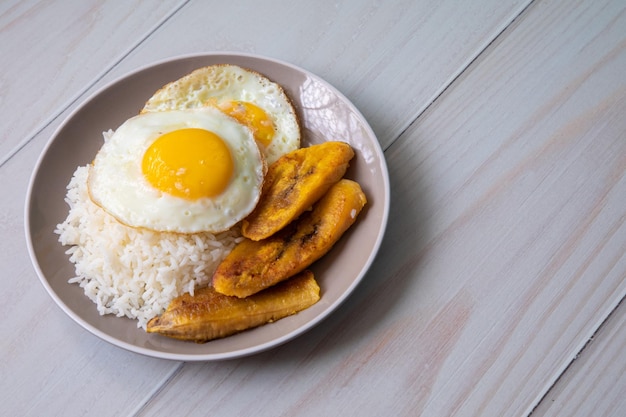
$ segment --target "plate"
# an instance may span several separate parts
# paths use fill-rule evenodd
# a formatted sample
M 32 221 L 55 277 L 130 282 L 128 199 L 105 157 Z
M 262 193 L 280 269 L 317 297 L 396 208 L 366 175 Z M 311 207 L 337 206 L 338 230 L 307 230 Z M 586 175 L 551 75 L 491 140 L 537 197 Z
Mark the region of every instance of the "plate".
M 389 179 L 385 159 L 376 136 L 362 115 L 352 103 L 331 85 L 312 73 L 285 62 L 249 54 L 217 53 L 188 55 L 165 60 L 139 69 L 118 79 L 95 93 L 74 111 L 53 134 L 38 161 L 29 184 L 25 209 L 25 232 L 32 263 L 45 289 L 66 314 L 91 333 L 114 345 L 140 354 L 172 360 L 203 361 L 236 358 L 260 352 L 280 345 L 307 331 L 327 317 L 348 297 L 363 278 L 378 252 L 387 223 L 389 207 Z M 202 344 L 179 341 L 146 332 L 137 327 L 134 320 L 107 315 L 101 316 L 79 286 L 68 282 L 74 275 L 74 268 L 53 229 L 66 218 L 69 209 L 65 201 L 66 187 L 77 166 L 89 164 L 102 144 L 102 132 L 116 128 L 127 119 L 137 114 L 149 97 L 162 86 L 200 67 L 220 63 L 230 63 L 258 71 L 281 85 L 292 100 L 301 122 L 304 146 L 330 140 L 345 140 L 355 149 L 355 156 L 345 176 L 359 182 L 368 198 L 368 203 L 356 222 L 326 256 L 311 266 L 321 288 L 321 299 L 317 304 L 293 316 L 225 338 Z

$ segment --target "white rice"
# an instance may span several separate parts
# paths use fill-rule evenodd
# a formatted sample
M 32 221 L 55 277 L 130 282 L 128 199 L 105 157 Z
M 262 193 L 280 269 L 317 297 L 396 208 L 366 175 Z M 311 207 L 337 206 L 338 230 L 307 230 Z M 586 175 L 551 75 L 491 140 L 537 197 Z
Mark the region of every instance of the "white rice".
M 145 329 L 146 323 L 164 310 L 172 299 L 186 292 L 193 293 L 195 287 L 206 285 L 216 267 L 242 237 L 237 229 L 215 235 L 210 233 L 184 234 L 154 232 L 149 230 L 132 228 L 121 224 L 89 199 L 87 188 L 88 167 L 84 166 L 76 170 L 68 186 L 66 201 L 70 207 L 67 219 L 56 227 L 55 233 L 59 234 L 60 244 L 72 246 L 66 251 L 75 267 L 76 276 L 68 281 L 72 284 L 79 284 L 90 299 L 95 303 L 100 314 L 113 314 L 119 317 L 125 316 L 138 321 L 137 326 Z

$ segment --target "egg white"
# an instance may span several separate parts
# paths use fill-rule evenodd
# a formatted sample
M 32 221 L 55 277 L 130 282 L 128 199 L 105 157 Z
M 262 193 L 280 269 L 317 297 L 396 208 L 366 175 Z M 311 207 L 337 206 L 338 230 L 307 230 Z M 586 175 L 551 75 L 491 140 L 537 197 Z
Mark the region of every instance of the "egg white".
M 280 85 L 271 81 L 266 77 L 254 71 L 237 66 L 224 64 L 200 68 L 185 76 L 166 85 L 154 94 L 146 103 L 142 112 L 154 112 L 178 109 L 198 108 L 205 107 L 212 99 L 216 99 L 220 102 L 227 100 L 249 102 L 254 104 L 263 110 L 270 117 L 274 124 L 275 134 L 269 146 L 259 146 L 269 165 L 283 155 L 300 147 L 301 136 L 298 118 L 290 100 Z
M 215 233 L 229 229 L 252 211 L 258 201 L 266 168 L 266 164 L 250 130 L 214 108 L 166 111 L 142 114 L 129 119 L 121 125 L 103 145 L 89 168 L 88 187 L 91 199 L 123 224 L 152 230 L 184 233 L 211 232 Z M 154 188 L 144 176 L 142 170 L 142 161 L 144 153 L 157 138 L 166 133 L 183 128 L 199 128 L 213 132 L 222 138 L 229 148 L 234 160 L 234 174 L 226 190 L 218 196 L 191 200 L 174 196 Z

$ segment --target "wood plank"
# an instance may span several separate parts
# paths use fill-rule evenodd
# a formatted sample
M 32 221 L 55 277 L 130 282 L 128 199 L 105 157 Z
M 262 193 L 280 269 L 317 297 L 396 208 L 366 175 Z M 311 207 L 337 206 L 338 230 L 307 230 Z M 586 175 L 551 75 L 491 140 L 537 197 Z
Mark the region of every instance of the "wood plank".
M 388 146 L 432 101 L 527 5 L 532 0 L 484 0 L 480 2 L 434 1 L 429 0 L 380 2 L 373 0 L 354 2 L 341 2 L 321 0 L 312 7 L 307 3 L 265 3 L 255 6 L 234 2 L 220 4 L 219 10 L 214 10 L 201 1 L 193 1 L 158 29 L 149 39 L 130 54 L 115 70 L 114 74 L 119 75 L 151 62 L 188 53 L 230 51 L 258 54 L 286 61 L 312 71 L 332 84 L 353 101 L 370 123 L 383 146 Z
M 566 416 L 575 417 L 584 417 L 588 416 L 601 417 L 620 416 L 626 409 L 626 377 L 626 356 L 624 352 L 626 345 L 626 303 L 622 302 L 594 336 L 590 342 L 552 388 L 533 412 L 532 417 Z
M 233 415 L 329 415 L 516 416 L 528 414 L 626 292 L 626 216 L 623 197 L 626 193 L 626 119 L 625 41 L 626 13 L 621 1 L 536 2 L 386 152 L 392 181 L 392 210 L 389 228 L 381 253 L 362 285 L 335 316 L 304 336 L 279 349 L 254 357 L 225 363 L 187 364 L 144 409 L 145 414 L 202 413 Z M 418 77 L 390 84 L 386 96 L 399 97 Z M 419 60 L 419 51 L 403 44 L 401 50 L 407 65 Z M 391 67 L 382 73 L 392 79 Z
M 68 3 L 31 0 L 25 1 L 10 0 L 0 4 L 0 56 L 4 57 L 0 62 L 0 112 L 3 116 L 3 128 L 0 132 L 0 165 L 37 132 L 61 112 L 91 85 L 101 77 L 168 17 L 180 7 L 182 0 L 171 0 L 155 3 L 150 1 L 118 2 L 85 1 Z

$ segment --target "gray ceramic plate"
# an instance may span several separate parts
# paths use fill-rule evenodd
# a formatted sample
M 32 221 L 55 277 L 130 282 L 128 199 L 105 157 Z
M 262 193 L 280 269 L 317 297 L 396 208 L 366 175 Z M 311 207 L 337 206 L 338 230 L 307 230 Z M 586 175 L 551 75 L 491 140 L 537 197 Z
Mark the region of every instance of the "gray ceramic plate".
M 25 218 L 26 236 L 32 261 L 43 285 L 58 305 L 74 320 L 91 333 L 119 347 L 150 356 L 178 360 L 215 360 L 239 357 L 266 350 L 286 342 L 303 333 L 324 319 L 346 299 L 363 277 L 373 261 L 381 243 L 386 226 L 389 208 L 389 180 L 385 159 L 375 135 L 362 115 L 341 93 L 317 76 L 287 63 L 252 55 L 217 53 L 178 57 L 142 68 L 119 79 L 97 92 L 70 115 L 54 134 L 40 158 L 33 174 L 27 196 Z M 80 286 L 67 284 L 68 279 L 74 276 L 74 269 L 53 231 L 56 225 L 65 219 L 68 209 L 64 199 L 67 185 L 76 167 L 90 162 L 102 144 L 102 131 L 115 129 L 126 119 L 137 114 L 147 99 L 162 86 L 200 67 L 218 63 L 231 63 L 255 70 L 282 85 L 291 98 L 301 119 L 304 145 L 330 140 L 343 140 L 351 144 L 357 154 L 345 176 L 359 182 L 368 198 L 368 204 L 355 224 L 326 256 L 312 267 L 322 291 L 321 300 L 309 309 L 279 321 L 226 338 L 203 344 L 187 343 L 145 333 L 130 319 L 99 315 L 93 303 L 84 295 Z

